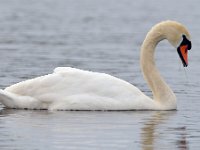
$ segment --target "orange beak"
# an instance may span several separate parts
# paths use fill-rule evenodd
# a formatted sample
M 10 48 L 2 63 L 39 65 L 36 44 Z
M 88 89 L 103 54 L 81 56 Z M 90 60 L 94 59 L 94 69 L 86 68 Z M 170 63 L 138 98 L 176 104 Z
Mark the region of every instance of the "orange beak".
M 183 44 L 185 45 L 180 45 L 177 50 L 179 55 L 184 67 L 187 67 L 188 65 L 188 45 Z
M 186 65 L 187 67 L 188 63 L 188 46 L 187 45 L 183 45 L 181 46 L 180 47 L 180 52 L 183 58 Z

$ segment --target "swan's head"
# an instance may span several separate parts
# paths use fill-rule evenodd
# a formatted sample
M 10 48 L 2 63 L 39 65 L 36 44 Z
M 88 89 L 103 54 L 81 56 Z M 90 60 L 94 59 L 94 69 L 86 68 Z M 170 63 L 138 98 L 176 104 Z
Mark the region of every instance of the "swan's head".
M 177 22 L 173 21 L 165 21 L 161 23 L 160 26 L 162 30 L 165 34 L 165 38 L 176 48 L 182 62 L 184 67 L 187 67 L 188 65 L 188 50 L 190 50 L 192 46 L 190 39 L 190 35 L 187 29 L 181 24 Z

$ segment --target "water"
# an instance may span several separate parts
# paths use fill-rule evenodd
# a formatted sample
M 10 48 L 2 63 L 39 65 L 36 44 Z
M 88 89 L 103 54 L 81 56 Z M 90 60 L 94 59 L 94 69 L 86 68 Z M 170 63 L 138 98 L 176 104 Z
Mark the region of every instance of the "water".
M 47 149 L 51 150 L 60 149 L 84 149 L 82 150 L 99 149 L 118 150 L 125 149 L 135 149 L 151 150 L 155 149 L 192 150 L 199 149 L 200 133 L 200 119 L 199 108 L 200 104 L 199 99 L 200 95 L 199 62 L 199 53 L 200 42 L 198 41 L 200 32 L 199 28 L 200 24 L 199 18 L 200 14 L 198 0 L 185 1 L 181 0 L 173 1 L 166 0 L 160 1 L 152 0 L 148 1 L 142 0 L 125 0 L 121 1 L 117 0 L 61 0 L 57 1 L 51 0 L 42 0 L 38 1 L 30 0 L 0 0 L 0 89 L 17 82 L 49 73 L 57 66 L 67 66 L 107 73 L 123 79 L 135 85 L 151 97 L 151 93 L 145 83 L 140 72 L 139 65 L 139 52 L 140 46 L 148 30 L 155 24 L 160 21 L 170 19 L 179 21 L 186 25 L 192 36 L 193 49 L 189 54 L 189 67 L 184 70 L 179 60 L 177 53 L 166 41 L 159 44 L 156 57 L 158 67 L 165 78 L 176 94 L 178 99 L 178 111 L 172 111 L 161 112 L 157 111 L 97 112 L 74 112 L 62 111 L 58 112 L 15 110 L 5 109 L 0 105 L 0 149 L 7 150 L 34 150 Z

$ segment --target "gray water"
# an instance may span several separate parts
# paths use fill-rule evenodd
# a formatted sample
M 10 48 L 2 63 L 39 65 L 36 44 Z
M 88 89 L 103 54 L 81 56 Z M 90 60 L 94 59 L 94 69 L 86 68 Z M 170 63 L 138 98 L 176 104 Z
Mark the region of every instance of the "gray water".
M 107 73 L 125 80 L 135 85 L 148 95 L 152 95 L 142 77 L 139 66 L 139 52 L 140 46 L 146 34 L 151 27 L 158 22 L 169 19 L 178 21 L 186 25 L 191 34 L 192 38 L 193 47 L 189 54 L 189 67 L 184 69 L 179 60 L 176 50 L 166 41 L 160 43 L 157 48 L 156 59 L 158 68 L 176 94 L 178 99 L 178 111 L 136 111 L 102 112 L 60 111 L 56 112 L 19 110 L 5 109 L 0 104 L 0 150 L 41 150 L 70 149 L 92 150 L 96 149 L 103 150 L 141 150 L 159 150 L 163 149 L 170 150 L 198 150 L 200 147 L 200 115 L 199 111 L 200 101 L 200 77 L 199 64 L 200 44 L 199 40 L 200 30 L 200 17 L 199 0 L 186 1 L 182 0 L 164 0 L 160 1 L 152 0 L 108 0 L 10 0 L 0 0 L 0 88 L 4 88 L 20 81 L 51 73 L 54 68 L 58 66 L 68 66 L 83 69 Z

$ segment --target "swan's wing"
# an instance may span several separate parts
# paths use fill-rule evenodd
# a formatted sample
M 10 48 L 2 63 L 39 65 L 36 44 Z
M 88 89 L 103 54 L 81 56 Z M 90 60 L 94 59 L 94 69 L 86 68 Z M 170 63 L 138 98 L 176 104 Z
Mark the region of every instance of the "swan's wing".
M 69 109 L 113 109 L 117 109 L 122 108 L 127 109 L 127 105 L 131 102 L 135 101 L 135 104 L 142 105 L 140 99 L 142 98 L 146 98 L 144 94 L 136 87 L 132 85 L 127 82 L 107 74 L 80 70 L 78 69 L 67 67 L 59 67 L 54 70 L 54 73 L 47 75 L 28 80 L 18 83 L 6 88 L 5 91 L 13 93 L 20 96 L 28 96 L 40 101 L 46 105 L 47 103 L 51 104 L 54 103 L 54 109 L 58 108 Z M 130 105 L 130 109 L 134 106 Z
M 114 97 L 119 97 L 120 95 L 123 96 L 123 94 L 128 95 L 126 96 L 134 95 L 136 96 L 141 94 L 142 93 L 138 88 L 131 84 L 125 81 L 110 75 L 104 73 L 100 73 L 96 72 L 82 70 L 74 68 L 68 67 L 59 67 L 54 70 L 54 73 L 65 78 L 66 81 L 70 81 L 70 82 L 73 86 L 68 88 L 74 88 L 76 94 L 79 89 L 80 89 L 80 92 L 87 93 L 99 94 L 103 96 Z

